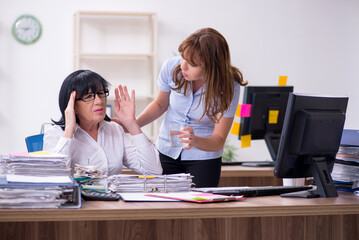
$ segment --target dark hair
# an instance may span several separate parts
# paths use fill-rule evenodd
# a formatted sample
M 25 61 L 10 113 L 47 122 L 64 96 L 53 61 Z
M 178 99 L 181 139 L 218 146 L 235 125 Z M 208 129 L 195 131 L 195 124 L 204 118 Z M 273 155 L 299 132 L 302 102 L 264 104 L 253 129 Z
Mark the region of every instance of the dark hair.
M 96 92 L 101 89 L 108 89 L 110 85 L 107 81 L 98 74 L 92 71 L 88 70 L 77 70 L 66 77 L 62 84 L 59 94 L 59 107 L 62 115 L 60 120 L 56 121 L 52 120 L 55 124 L 60 126 L 64 131 L 65 127 L 65 116 L 64 112 L 67 107 L 72 91 L 76 91 L 76 99 L 80 98 L 87 94 L 91 90 L 92 92 Z M 111 121 L 111 120 L 106 114 L 104 120 Z M 79 123 L 79 120 L 76 115 L 76 122 Z

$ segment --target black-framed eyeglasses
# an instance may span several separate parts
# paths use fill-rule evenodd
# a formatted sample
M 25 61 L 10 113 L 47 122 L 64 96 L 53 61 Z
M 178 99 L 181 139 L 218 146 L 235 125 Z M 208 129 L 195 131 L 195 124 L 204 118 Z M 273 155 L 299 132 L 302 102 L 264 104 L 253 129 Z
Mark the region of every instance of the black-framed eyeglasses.
M 94 100 L 97 94 L 100 98 L 104 98 L 108 96 L 109 96 L 109 90 L 107 89 L 103 90 L 93 93 L 90 93 L 86 94 L 80 98 L 76 99 L 77 100 L 81 100 L 85 102 L 90 102 Z

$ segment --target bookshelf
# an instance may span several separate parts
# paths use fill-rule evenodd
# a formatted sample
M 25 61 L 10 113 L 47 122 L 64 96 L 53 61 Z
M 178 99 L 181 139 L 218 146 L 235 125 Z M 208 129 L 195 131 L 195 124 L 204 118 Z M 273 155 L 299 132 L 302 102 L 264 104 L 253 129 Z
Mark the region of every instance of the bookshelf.
M 131 12 L 109 12 L 79 11 L 74 14 L 74 70 L 83 69 L 88 69 L 97 72 L 107 80 L 111 85 L 110 93 L 107 104 L 112 105 L 112 111 L 110 117 L 114 117 L 114 90 L 119 84 L 126 85 L 130 92 L 133 88 L 136 92 L 136 116 L 153 100 L 157 90 L 156 86 L 157 70 L 157 14 L 148 12 L 141 13 Z M 146 126 L 142 129 L 150 139 L 154 141 L 157 136 L 158 129 L 156 121 Z

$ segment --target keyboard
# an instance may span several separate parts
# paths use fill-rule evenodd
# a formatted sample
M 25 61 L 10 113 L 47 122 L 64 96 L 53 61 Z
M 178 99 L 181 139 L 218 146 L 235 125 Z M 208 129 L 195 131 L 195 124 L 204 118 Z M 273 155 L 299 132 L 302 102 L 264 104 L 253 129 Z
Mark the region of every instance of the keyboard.
M 191 189 L 194 191 L 207 192 L 216 194 L 237 196 L 242 195 L 245 197 L 253 197 L 262 196 L 279 195 L 285 193 L 289 193 L 301 191 L 304 191 L 312 189 L 313 187 L 309 185 L 305 186 L 272 186 L 250 187 L 228 187 L 206 188 L 197 188 Z

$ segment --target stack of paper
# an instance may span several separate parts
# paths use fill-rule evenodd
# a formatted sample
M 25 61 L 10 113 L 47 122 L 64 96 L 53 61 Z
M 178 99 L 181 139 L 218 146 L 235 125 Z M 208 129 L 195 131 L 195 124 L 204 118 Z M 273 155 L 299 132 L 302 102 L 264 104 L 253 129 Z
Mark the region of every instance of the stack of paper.
M 2 161 L 1 168 L 3 173 L 17 175 L 43 176 L 66 176 L 70 175 L 70 169 L 66 165 L 66 156 L 58 154 L 51 154 L 43 152 L 39 153 L 11 153 L 7 155 L 1 155 Z
M 107 192 L 107 185 L 106 178 L 107 176 L 103 174 L 102 170 L 97 169 L 95 166 L 85 166 L 76 164 L 75 167 L 74 180 L 78 183 L 80 184 L 82 191 L 86 191 Z
M 58 208 L 67 201 L 60 198 L 63 190 L 59 187 L 49 187 L 29 185 L 30 186 L 16 187 L 12 187 L 0 188 L 0 208 Z
M 158 175 L 149 176 L 137 175 L 132 175 L 122 174 L 110 176 L 108 179 L 108 188 L 113 191 L 121 193 L 122 192 L 175 192 L 190 191 L 193 184 L 192 181 L 193 176 L 189 174 L 181 173 L 180 174 Z
M 0 173 L 5 176 L 0 176 L 0 208 L 77 208 L 81 207 L 81 201 L 79 185 L 73 182 L 70 176 L 70 169 L 66 167 L 66 156 L 57 154 L 51 154 L 42 152 L 33 154 L 25 153 L 14 153 L 0 156 Z
M 345 129 L 343 133 L 339 150 L 336 156 L 336 158 L 332 173 L 332 178 L 338 190 L 354 191 L 359 189 L 359 130 L 349 130 Z

